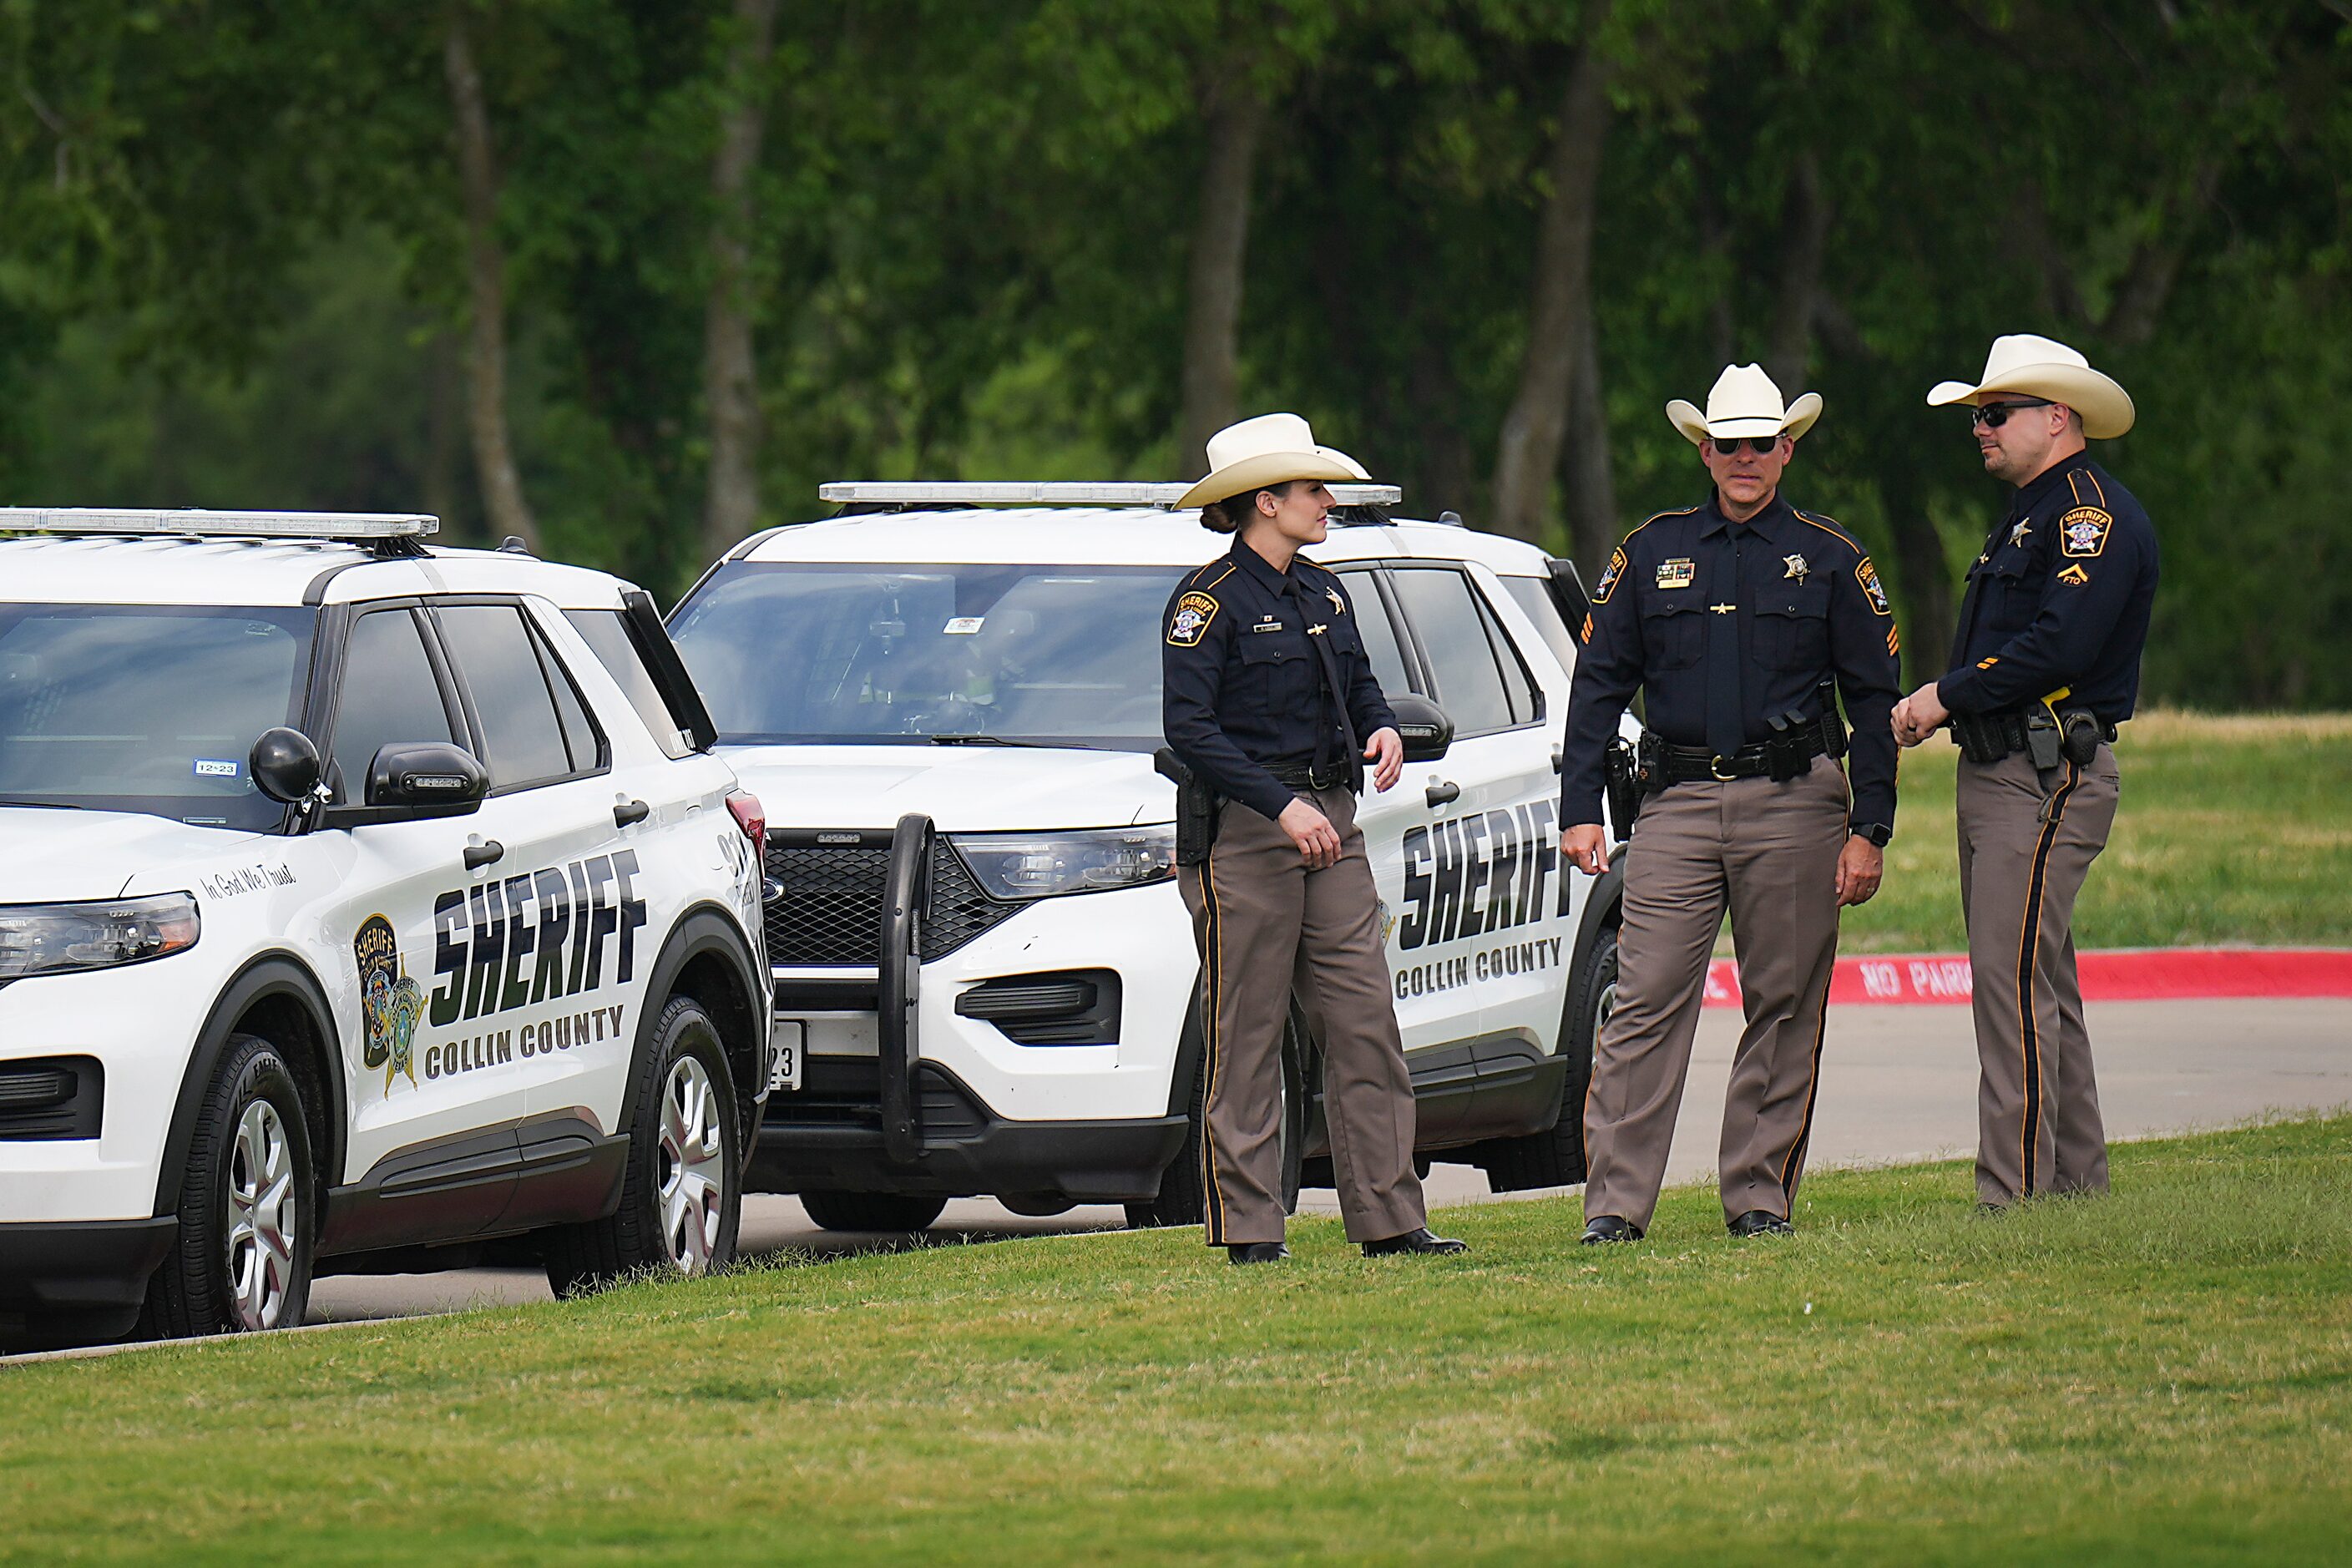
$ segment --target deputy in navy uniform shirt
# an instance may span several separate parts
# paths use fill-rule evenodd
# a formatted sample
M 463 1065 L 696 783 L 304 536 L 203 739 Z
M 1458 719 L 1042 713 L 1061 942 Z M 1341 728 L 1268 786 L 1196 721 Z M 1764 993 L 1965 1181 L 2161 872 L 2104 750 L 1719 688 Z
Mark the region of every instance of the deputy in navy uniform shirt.
M 1661 742 L 1626 856 L 1615 1009 L 1599 1032 L 1585 1108 L 1587 1244 L 1640 1240 L 1650 1223 L 1664 1172 L 1714 940 L 1729 908 L 1746 1016 L 1727 1099 L 1718 1170 L 1727 1226 L 1738 1237 L 1789 1229 L 1810 1133 L 1840 910 L 1875 893 L 1895 818 L 1895 749 L 1882 731 L 1897 693 L 1899 637 L 1885 592 L 1866 552 L 1834 522 L 1789 505 L 1778 487 L 1797 440 L 1818 418 L 1822 400 L 1809 392 L 1790 404 L 1759 366 L 1727 366 L 1710 393 L 1706 413 L 1677 399 L 1667 416 L 1700 450 L 1716 487 L 1706 504 L 1654 518 L 1626 536 L 1594 586 L 1572 685 L 1563 750 L 1562 854 L 1589 876 L 1609 868 L 1601 809 L 1605 752 L 1633 691 L 1646 692 L 1648 727 Z M 1850 783 L 1838 760 L 1848 751 L 1832 686 L 1853 721 Z
M 1316 446 L 1305 419 L 1282 413 L 1240 422 L 1206 443 L 1212 470 L 1180 503 L 1201 506 L 1203 526 L 1236 536 L 1232 549 L 1183 579 L 1167 605 L 1162 648 L 1164 733 L 1176 755 L 1226 801 L 1206 862 L 1178 868 L 1202 959 L 1204 1054 L 1201 1169 L 1207 1241 L 1244 1265 L 1284 1258 L 1282 1043 L 1295 997 L 1321 1051 L 1323 1102 L 1346 1234 L 1369 1255 L 1461 1253 L 1464 1243 L 1431 1235 L 1414 1162 L 1416 1108 L 1395 1017 L 1376 890 L 1354 810 L 1368 761 L 1378 790 L 1394 786 L 1404 760 L 1394 718 L 1372 675 L 1344 586 L 1297 552 L 1325 538 L 1333 499 L 1326 482 L 1367 477 L 1346 454 Z
M 2087 454 L 2086 439 L 2123 436 L 2137 416 L 2129 395 L 2075 350 L 2046 338 L 2021 333 L 1995 340 L 1979 383 L 1947 382 L 1930 391 L 1931 405 L 1969 405 L 1969 427 L 1987 472 L 2016 490 L 1969 570 L 1948 670 L 1906 699 L 1893 715 L 1897 739 L 1913 746 L 1948 722 L 1962 745 L 1955 794 L 1960 883 L 1972 966 L 1972 1000 L 1980 1062 L 1978 1202 L 1994 1210 L 2039 1193 L 2096 1193 L 2107 1188 L 2107 1155 L 2070 929 L 2076 896 L 2112 828 L 2121 782 L 2109 741 L 2133 713 L 2159 565 L 2155 531 L 2138 500 Z M 2074 751 L 2060 747 L 2061 723 L 2072 719 Z M 2037 721 L 2044 752 L 2033 754 Z

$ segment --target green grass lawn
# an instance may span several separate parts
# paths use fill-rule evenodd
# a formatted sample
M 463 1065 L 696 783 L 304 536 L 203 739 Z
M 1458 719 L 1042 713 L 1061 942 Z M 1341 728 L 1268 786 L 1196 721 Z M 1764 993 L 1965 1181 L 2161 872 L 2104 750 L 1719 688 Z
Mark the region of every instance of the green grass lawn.
M 1783 1562 L 1821 1558 L 1927 1564 L 2344 1561 L 2352 1535 L 2352 1117 L 2118 1147 L 2113 1195 L 1976 1218 L 1963 1165 L 1825 1173 L 1802 1191 L 1797 1237 L 1730 1243 L 1711 1190 L 1671 1193 L 1650 1244 L 1598 1253 L 1577 1247 L 1574 1201 L 1487 1205 L 1446 1217 L 1475 1247 L 1464 1260 L 1361 1260 L 1329 1222 L 1297 1222 L 1290 1264 L 1234 1270 L 1183 1233 L 1090 1235 L 772 1268 L 709 1282 L 636 1286 L 583 1301 L 0 1370 L 0 1553 L 34 1561 L 142 1556 L 200 1562 L 984 1561 L 1317 1557 L 1387 1561 Z
M 2074 925 L 2078 948 L 2246 945 L 2352 945 L 2352 715 L 2219 717 L 2159 711 L 2127 723 L 2116 749 L 2123 777 L 2120 809 L 2109 846 L 2091 870 Z M 1941 736 L 1902 757 L 1897 837 L 1889 847 L 1883 891 L 1870 903 L 1845 914 L 1841 952 L 1961 952 L 1966 945 L 1958 901 L 1952 806 L 1957 748 Z

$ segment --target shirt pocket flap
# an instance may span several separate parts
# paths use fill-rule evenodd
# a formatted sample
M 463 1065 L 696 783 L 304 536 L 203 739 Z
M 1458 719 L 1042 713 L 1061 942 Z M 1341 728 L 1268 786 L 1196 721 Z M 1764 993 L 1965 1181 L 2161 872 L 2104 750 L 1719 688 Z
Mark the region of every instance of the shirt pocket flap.
M 1277 636 L 1244 636 L 1239 640 L 1238 648 L 1240 663 L 1251 667 L 1279 664 L 1305 657 L 1303 651 L 1286 645 L 1286 640 Z
M 1799 584 L 1783 583 L 1774 584 L 1756 595 L 1754 613 L 1766 616 L 1776 616 L 1801 619 L 1820 619 L 1828 617 L 1830 599 L 1827 584 Z

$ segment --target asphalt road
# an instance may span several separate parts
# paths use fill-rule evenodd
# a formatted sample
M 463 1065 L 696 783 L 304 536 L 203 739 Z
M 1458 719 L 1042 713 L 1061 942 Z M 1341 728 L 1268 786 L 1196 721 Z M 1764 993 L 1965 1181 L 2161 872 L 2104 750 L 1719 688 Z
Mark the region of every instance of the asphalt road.
M 2095 1004 L 2088 1008 L 2109 1138 L 2118 1140 L 2231 1124 L 2270 1111 L 2352 1107 L 2352 1000 L 2231 1001 Z M 1811 1155 L 1812 1166 L 1898 1163 L 1965 1153 L 1974 1150 L 1976 1065 L 1969 1011 L 1965 1006 L 1842 1007 L 1831 1013 Z M 478 1269 L 422 1276 L 329 1278 L 314 1286 L 310 1321 L 324 1322 L 549 1300 L 545 1280 L 534 1271 Z M 1712 1174 L 1725 1085 L 1739 1021 L 1732 1009 L 1709 1009 L 1701 1025 L 1670 1167 L 1670 1181 L 1699 1180 Z M 789 1247 L 829 1255 L 907 1247 L 908 1237 L 840 1236 L 814 1227 L 794 1199 L 757 1194 L 745 1202 L 740 1247 L 749 1254 Z M 952 1201 L 932 1232 L 983 1238 L 1118 1227 L 1119 1209 L 1088 1205 L 1046 1220 L 1017 1217 L 988 1199 Z M 1440 1163 L 1426 1183 L 1433 1206 L 1494 1201 L 1478 1169 Z M 1301 1203 L 1308 1212 L 1338 1213 L 1332 1193 L 1311 1190 Z

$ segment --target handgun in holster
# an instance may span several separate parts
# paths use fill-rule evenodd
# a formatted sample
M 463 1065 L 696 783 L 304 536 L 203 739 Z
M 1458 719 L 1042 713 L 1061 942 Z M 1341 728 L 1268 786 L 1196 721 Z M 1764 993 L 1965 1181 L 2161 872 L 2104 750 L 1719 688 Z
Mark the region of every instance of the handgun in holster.
M 1180 761 L 1171 748 L 1161 747 L 1154 752 L 1155 770 L 1174 784 L 1177 792 L 1175 859 L 1179 867 L 1202 865 L 1208 861 L 1216 834 L 1223 802 L 1197 773 Z
M 1612 740 L 1604 751 L 1604 791 L 1615 837 L 1621 840 L 1630 836 L 1646 794 L 1641 757 L 1634 745 L 1621 735 Z

